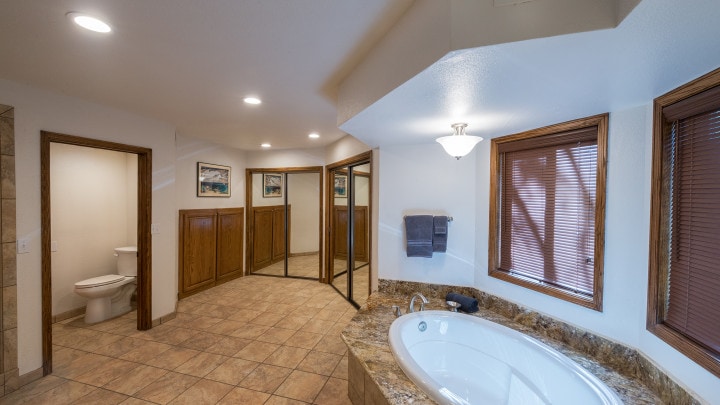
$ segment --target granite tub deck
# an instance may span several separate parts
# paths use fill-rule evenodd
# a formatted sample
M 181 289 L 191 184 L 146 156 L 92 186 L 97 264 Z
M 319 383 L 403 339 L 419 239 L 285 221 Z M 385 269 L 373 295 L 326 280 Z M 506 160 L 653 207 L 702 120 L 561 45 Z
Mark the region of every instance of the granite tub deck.
M 396 363 L 389 346 L 388 333 L 390 325 L 395 319 L 391 306 L 399 305 L 405 314 L 411 294 L 420 291 L 430 300 L 425 309 L 447 310 L 444 298 L 447 292 L 454 291 L 477 298 L 480 304 L 480 311 L 468 316 L 478 316 L 514 329 L 539 340 L 564 354 L 591 372 L 616 392 L 626 405 L 643 404 L 701 404 L 659 370 L 648 360 L 634 350 L 495 297 L 470 288 L 464 288 L 416 283 L 381 280 L 379 291 L 372 294 L 341 335 L 349 348 L 348 383 L 348 395 L 354 405 L 396 404 L 436 404 L 410 381 Z

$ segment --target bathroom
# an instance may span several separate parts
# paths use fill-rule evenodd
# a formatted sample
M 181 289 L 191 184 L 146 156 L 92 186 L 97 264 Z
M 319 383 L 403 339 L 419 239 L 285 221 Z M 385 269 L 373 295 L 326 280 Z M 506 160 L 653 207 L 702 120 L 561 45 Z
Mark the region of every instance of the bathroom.
M 137 180 L 138 160 L 135 154 L 57 143 L 50 143 L 51 206 L 52 304 L 53 321 L 58 322 L 84 313 L 88 299 L 75 293 L 75 284 L 84 280 L 117 273 L 116 264 L 120 258 L 116 256 L 115 248 L 137 246 Z M 127 303 L 134 310 L 134 282 L 130 282 L 126 289 L 124 307 Z

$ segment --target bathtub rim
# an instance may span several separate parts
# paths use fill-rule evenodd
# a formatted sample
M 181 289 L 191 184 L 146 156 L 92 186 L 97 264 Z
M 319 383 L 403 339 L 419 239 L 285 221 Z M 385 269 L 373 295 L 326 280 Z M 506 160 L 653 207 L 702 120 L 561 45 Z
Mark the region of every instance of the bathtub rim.
M 546 353 L 579 375 L 598 395 L 605 405 L 620 405 L 624 403 L 616 392 L 591 372 L 559 351 L 533 337 L 514 329 L 481 317 L 455 312 L 436 310 L 428 310 L 409 313 L 398 317 L 391 323 L 388 333 L 388 338 L 390 350 L 397 364 L 407 377 L 432 399 L 441 404 L 447 403 L 451 399 L 441 393 L 442 386 L 430 377 L 428 373 L 424 372 L 413 358 L 408 349 L 401 342 L 401 328 L 406 324 L 426 318 L 431 319 L 444 318 L 459 319 L 464 322 L 474 323 L 516 337 Z M 462 405 L 462 402 L 450 402 L 454 404 Z M 414 370 L 411 366 L 415 366 Z

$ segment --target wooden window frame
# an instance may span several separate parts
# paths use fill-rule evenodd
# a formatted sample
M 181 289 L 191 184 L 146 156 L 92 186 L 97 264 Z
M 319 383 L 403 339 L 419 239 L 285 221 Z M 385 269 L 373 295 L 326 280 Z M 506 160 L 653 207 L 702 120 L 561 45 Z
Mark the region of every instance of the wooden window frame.
M 579 305 L 602 312 L 605 203 L 606 186 L 607 142 L 609 115 L 606 113 L 502 137 L 493 139 L 491 143 L 490 198 L 488 275 L 493 277 Z M 511 142 L 520 142 L 541 137 L 549 139 L 556 135 L 570 131 L 574 131 L 597 126 L 597 149 L 595 223 L 593 292 L 592 297 L 574 293 L 566 289 L 537 282 L 520 277 L 499 269 L 500 259 L 500 251 L 501 197 L 500 187 L 502 183 L 502 161 L 500 149 Z
M 669 219 L 663 204 L 667 191 L 668 181 L 664 171 L 668 170 L 666 157 L 663 151 L 663 142 L 669 130 L 669 124 L 663 116 L 663 108 L 701 93 L 720 85 L 720 68 L 673 90 L 659 97 L 654 100 L 652 154 L 652 180 L 650 223 L 649 269 L 648 284 L 647 330 L 716 376 L 720 378 L 720 356 L 664 323 L 665 311 L 669 291 L 668 268 L 669 257 L 666 250 L 661 246 L 667 246 L 669 235 Z

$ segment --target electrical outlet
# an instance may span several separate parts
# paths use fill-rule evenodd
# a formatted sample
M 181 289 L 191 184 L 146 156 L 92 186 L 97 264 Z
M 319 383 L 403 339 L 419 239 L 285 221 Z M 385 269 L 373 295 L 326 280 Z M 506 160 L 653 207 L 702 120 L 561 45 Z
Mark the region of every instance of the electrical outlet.
M 156 234 L 160 233 L 160 228 L 159 224 L 155 223 L 151 224 L 151 234 Z
M 24 254 L 29 253 L 30 249 L 29 246 L 30 242 L 28 238 L 24 238 L 22 239 L 18 239 L 17 242 L 17 253 L 20 254 Z

